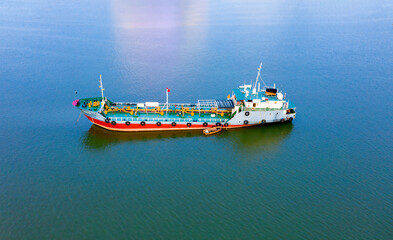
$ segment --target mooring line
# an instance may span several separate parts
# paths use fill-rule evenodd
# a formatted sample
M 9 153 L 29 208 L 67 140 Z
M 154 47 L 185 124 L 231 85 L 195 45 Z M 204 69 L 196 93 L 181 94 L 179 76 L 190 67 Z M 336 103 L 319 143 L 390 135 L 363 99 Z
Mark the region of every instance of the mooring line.
M 80 112 L 80 114 L 75 124 L 76 126 L 81 116 L 82 112 Z

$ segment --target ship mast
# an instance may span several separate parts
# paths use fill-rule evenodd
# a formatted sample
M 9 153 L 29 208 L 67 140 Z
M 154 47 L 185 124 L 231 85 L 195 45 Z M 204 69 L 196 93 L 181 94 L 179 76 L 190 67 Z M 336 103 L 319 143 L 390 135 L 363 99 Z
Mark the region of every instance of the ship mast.
M 103 107 L 105 102 L 104 95 L 104 90 L 102 82 L 102 76 L 100 73 L 100 77 L 99 81 L 100 85 L 99 87 L 101 91 L 102 98 L 101 105 Z
M 168 100 L 168 87 L 166 90 L 166 116 L 168 113 L 168 109 L 169 105 Z
M 260 75 L 260 72 L 262 68 L 262 62 L 261 62 L 259 67 L 258 69 L 258 73 L 257 75 L 255 84 L 253 90 L 254 95 L 257 91 L 257 88 L 259 79 L 261 80 L 264 85 L 265 86 L 266 86 L 265 82 L 263 80 Z M 259 88 L 258 86 L 258 90 L 259 92 Z
M 257 75 L 255 84 L 252 92 L 255 94 L 257 90 L 257 87 L 258 81 L 260 77 L 260 73 L 262 66 L 262 62 L 261 62 L 259 67 L 258 70 L 258 74 Z

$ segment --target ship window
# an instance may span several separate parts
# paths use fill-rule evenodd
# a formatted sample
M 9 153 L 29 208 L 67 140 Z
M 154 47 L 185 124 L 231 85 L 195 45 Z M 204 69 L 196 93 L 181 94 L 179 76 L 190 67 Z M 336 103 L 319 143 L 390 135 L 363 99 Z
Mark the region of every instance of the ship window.
M 253 107 L 256 107 L 256 103 L 253 103 Z

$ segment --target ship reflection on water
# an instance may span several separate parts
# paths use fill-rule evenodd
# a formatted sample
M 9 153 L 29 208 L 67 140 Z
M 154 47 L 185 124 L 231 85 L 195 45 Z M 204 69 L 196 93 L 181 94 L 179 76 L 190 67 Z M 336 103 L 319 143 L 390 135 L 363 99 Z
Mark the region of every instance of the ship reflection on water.
M 199 131 L 172 131 L 150 132 L 123 132 L 109 131 L 93 124 L 90 129 L 86 133 L 84 137 L 82 137 L 82 141 L 86 149 L 104 149 L 108 147 L 118 143 L 129 142 L 157 141 L 163 139 L 172 139 L 194 137 L 201 137 L 202 133 Z
M 286 122 L 284 123 L 276 123 L 246 128 L 242 128 L 234 129 L 227 131 L 223 131 L 222 134 L 217 135 L 218 138 L 224 138 L 228 141 L 230 141 L 235 149 L 241 152 L 248 152 L 248 153 L 261 151 L 268 152 L 273 152 L 278 149 L 281 145 L 282 141 L 286 139 L 290 134 L 294 126 L 291 122 Z
M 150 141 L 175 140 L 185 138 L 216 138 L 217 141 L 222 141 L 232 145 L 233 147 L 248 151 L 253 150 L 264 150 L 271 151 L 278 147 L 283 140 L 289 136 L 293 128 L 293 124 L 289 122 L 287 123 L 269 124 L 269 125 L 235 129 L 225 130 L 216 135 L 206 136 L 203 135 L 201 130 L 187 131 L 173 131 L 151 132 L 117 132 L 109 131 L 93 125 L 91 127 L 81 139 L 84 147 L 90 150 L 102 150 L 114 145 L 121 143 Z

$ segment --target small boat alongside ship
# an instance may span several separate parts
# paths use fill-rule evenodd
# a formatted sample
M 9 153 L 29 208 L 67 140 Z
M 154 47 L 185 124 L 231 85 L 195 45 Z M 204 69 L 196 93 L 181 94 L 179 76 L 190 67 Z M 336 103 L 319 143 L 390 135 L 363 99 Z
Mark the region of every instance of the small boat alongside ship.
M 275 83 L 271 88 L 266 85 L 260 75 L 261 65 L 259 66 L 256 81 L 248 85 L 245 84 L 236 89 L 233 89 L 227 99 L 199 100 L 195 103 L 168 103 L 168 97 L 169 89 L 166 90 L 167 101 L 165 103 L 153 102 L 113 102 L 104 96 L 104 90 L 102 80 L 100 75 L 100 81 L 101 97 L 77 99 L 72 104 L 80 110 L 93 124 L 112 131 L 152 131 L 209 129 L 207 128 L 220 127 L 216 129 L 237 128 L 277 122 L 282 122 L 291 121 L 296 118 L 295 105 L 287 100 L 285 95 L 275 87 Z M 217 132 L 212 130 L 207 132 L 212 134 Z M 264 84 L 261 88 L 261 82 Z
M 214 127 L 208 128 L 203 130 L 203 134 L 206 135 L 210 135 L 220 133 L 218 132 L 222 131 L 223 127 L 221 126 L 216 126 Z

